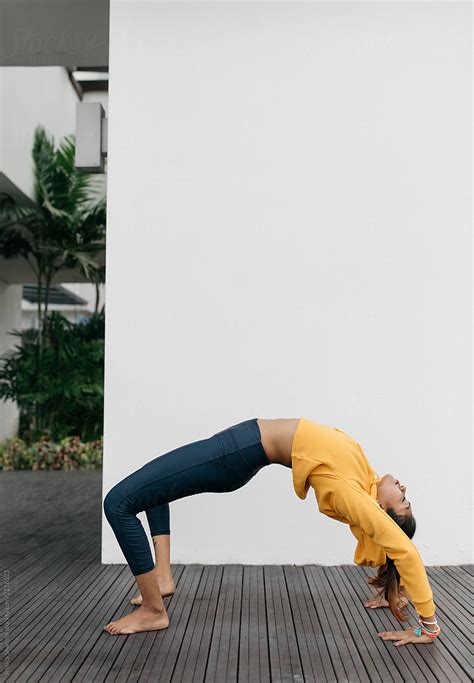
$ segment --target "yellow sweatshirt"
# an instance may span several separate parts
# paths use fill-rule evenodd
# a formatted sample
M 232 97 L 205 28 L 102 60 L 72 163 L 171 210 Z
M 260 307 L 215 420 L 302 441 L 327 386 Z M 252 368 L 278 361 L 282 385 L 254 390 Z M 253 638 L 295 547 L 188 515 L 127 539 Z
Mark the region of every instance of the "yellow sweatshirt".
M 301 417 L 294 436 L 291 453 L 293 486 L 298 497 L 304 500 L 311 485 L 314 489 L 319 509 L 323 514 L 349 525 L 353 534 L 358 541 L 354 556 L 354 562 L 359 565 L 377 566 L 385 563 L 387 555 L 393 559 L 401 578 L 401 583 L 408 592 L 417 612 L 423 617 L 431 616 L 436 611 L 425 568 L 418 550 L 411 540 L 389 515 L 377 503 L 377 484 L 381 479 L 370 465 L 361 447 L 355 440 L 340 429 L 316 423 Z

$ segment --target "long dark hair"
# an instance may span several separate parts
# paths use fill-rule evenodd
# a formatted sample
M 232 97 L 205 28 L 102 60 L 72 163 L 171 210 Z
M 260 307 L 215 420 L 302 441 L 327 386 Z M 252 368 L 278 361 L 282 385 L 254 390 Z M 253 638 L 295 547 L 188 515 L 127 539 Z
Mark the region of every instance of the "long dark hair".
M 409 617 L 405 616 L 400 609 L 398 605 L 400 597 L 400 576 L 393 559 L 387 555 L 385 564 L 379 566 L 377 575 L 369 578 L 368 583 L 380 589 L 377 594 L 377 597 L 383 596 L 388 602 L 391 613 L 400 621 L 407 621 Z M 397 515 L 393 508 L 388 507 L 386 511 L 411 540 L 416 530 L 416 521 L 412 514 L 408 516 Z

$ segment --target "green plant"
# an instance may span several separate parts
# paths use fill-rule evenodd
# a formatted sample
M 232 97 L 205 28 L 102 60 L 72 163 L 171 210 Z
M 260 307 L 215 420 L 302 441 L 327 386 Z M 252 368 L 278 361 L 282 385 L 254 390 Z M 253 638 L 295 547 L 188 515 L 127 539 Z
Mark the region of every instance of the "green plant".
M 103 442 L 102 438 L 88 442 L 83 442 L 77 437 L 67 437 L 57 442 L 52 441 L 50 437 L 44 436 L 29 445 L 24 440 L 17 437 L 4 440 L 0 444 L 0 470 L 6 471 L 13 470 L 56 470 L 95 469 L 102 465 Z
M 23 257 L 29 264 L 38 286 L 38 318 L 39 328 L 36 335 L 31 331 L 29 337 L 34 337 L 36 357 L 27 360 L 35 366 L 34 375 L 30 373 L 28 392 L 24 389 L 23 394 L 28 393 L 28 401 L 38 399 L 48 393 L 45 362 L 43 355 L 43 340 L 48 312 L 49 294 L 52 281 L 63 269 L 77 269 L 86 280 L 96 284 L 96 313 L 98 306 L 98 284 L 105 281 L 105 268 L 98 263 L 97 254 L 105 250 L 106 222 L 106 200 L 96 191 L 94 177 L 75 168 L 75 139 L 73 135 L 65 136 L 55 150 L 54 137 L 49 137 L 42 125 L 35 128 L 32 154 L 34 165 L 34 192 L 35 206 L 20 206 L 13 197 L 6 193 L 0 193 L 0 254 L 7 258 Z M 42 415 L 40 405 L 34 415 Z M 30 341 L 27 334 L 25 340 Z
M 38 316 L 40 321 L 47 315 L 50 285 L 56 274 L 63 269 L 78 269 L 87 280 L 95 283 L 103 281 L 104 269 L 96 260 L 97 253 L 105 249 L 106 223 L 106 200 L 94 189 L 95 180 L 93 176 L 77 169 L 75 165 L 75 138 L 72 134 L 64 137 L 56 150 L 53 136 L 49 137 L 43 126 L 36 126 L 32 154 L 34 165 L 34 198 L 37 206 L 22 206 L 9 194 L 0 192 L 0 253 L 6 258 L 24 257 L 29 264 L 37 280 L 39 292 L 38 303 Z
M 29 469 L 31 465 L 31 457 L 24 442 L 21 438 L 15 437 L 13 438 L 4 440 L 0 445 L 0 466 L 2 470 Z
M 20 410 L 20 421 L 19 436 L 30 442 L 42 435 L 60 439 L 74 435 L 84 440 L 97 440 L 103 433 L 104 342 L 105 326 L 104 310 L 76 325 L 70 322 L 58 312 L 53 312 L 46 318 L 43 334 L 43 375 L 41 388 L 36 383 L 36 362 L 39 340 L 38 330 L 14 331 L 9 333 L 20 338 L 20 343 L 0 358 L 0 398 L 15 400 Z

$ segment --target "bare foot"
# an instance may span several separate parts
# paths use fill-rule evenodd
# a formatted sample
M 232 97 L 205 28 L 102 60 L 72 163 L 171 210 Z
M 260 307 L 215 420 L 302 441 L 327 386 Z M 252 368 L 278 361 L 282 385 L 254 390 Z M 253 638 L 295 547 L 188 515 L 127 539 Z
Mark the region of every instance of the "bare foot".
M 176 588 L 173 578 L 169 579 L 161 579 L 159 576 L 158 578 L 160 590 L 162 597 L 166 597 L 175 594 Z M 142 597 L 140 593 L 139 593 L 129 601 L 134 605 L 142 605 Z
M 112 635 L 125 634 L 129 634 L 138 632 L 164 629 L 169 626 L 169 619 L 166 612 L 159 612 L 148 607 L 140 606 L 137 610 L 115 621 L 109 623 L 102 628 Z

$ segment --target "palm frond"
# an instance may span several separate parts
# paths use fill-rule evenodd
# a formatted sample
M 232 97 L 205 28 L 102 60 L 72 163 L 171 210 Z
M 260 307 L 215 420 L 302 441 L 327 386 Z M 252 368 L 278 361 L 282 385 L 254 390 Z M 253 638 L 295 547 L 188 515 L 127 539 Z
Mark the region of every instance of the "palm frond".
M 81 208 L 90 201 L 90 194 L 93 177 L 75 167 L 75 136 L 71 134 L 62 139 L 56 151 L 56 166 L 58 171 L 58 175 L 62 175 L 62 178 L 66 186 L 66 192 L 58 198 L 62 204 L 68 207 L 69 212 L 75 211 L 73 209 Z
M 64 267 L 69 268 L 78 268 L 83 273 L 84 277 L 93 281 L 96 273 L 100 267 L 92 255 L 84 251 L 76 250 L 67 250 L 64 262 Z
M 35 192 L 37 201 L 53 218 L 67 218 L 76 211 L 90 202 L 89 190 L 92 180 L 90 176 L 75 167 L 75 138 L 72 134 L 64 136 L 55 150 L 54 136 L 49 137 L 42 126 L 38 126 L 35 130 L 33 152 L 33 158 L 35 166 Z
M 41 208 L 45 203 L 51 204 L 51 191 L 54 163 L 54 136 L 49 137 L 45 129 L 41 126 L 37 126 L 34 133 L 32 156 L 34 164 L 34 189 L 36 201 Z

